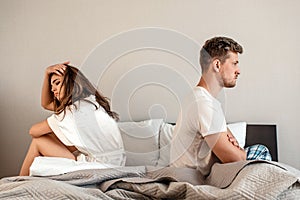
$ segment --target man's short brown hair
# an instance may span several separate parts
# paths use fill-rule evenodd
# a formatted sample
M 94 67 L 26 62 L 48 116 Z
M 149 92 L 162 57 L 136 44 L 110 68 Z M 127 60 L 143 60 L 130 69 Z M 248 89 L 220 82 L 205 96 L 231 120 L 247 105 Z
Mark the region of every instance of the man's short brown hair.
M 242 46 L 232 39 L 225 37 L 214 37 L 214 38 L 207 40 L 203 46 L 200 51 L 200 63 L 202 71 L 203 72 L 207 71 L 208 68 L 212 60 L 218 58 L 223 64 L 228 57 L 228 52 L 233 52 L 242 54 L 243 50 Z

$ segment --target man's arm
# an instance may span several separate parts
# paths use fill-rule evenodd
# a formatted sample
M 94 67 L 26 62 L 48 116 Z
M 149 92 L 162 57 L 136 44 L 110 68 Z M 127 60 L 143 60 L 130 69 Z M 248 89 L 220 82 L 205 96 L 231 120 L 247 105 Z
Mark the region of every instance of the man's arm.
M 205 140 L 216 156 L 220 159 L 222 163 L 226 163 L 244 160 L 246 160 L 246 152 L 241 148 L 229 140 L 229 136 L 233 135 L 232 134 L 228 129 L 227 132 L 223 132 L 206 136 Z

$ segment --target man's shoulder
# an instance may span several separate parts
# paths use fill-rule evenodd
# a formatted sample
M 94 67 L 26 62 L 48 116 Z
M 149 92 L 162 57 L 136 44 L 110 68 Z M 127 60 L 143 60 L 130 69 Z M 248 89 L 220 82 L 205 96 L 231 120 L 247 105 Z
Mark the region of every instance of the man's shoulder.
M 196 114 L 195 117 L 200 117 L 195 113 L 199 113 L 201 110 L 201 113 L 211 112 L 212 108 L 213 110 L 221 108 L 220 107 L 220 104 L 216 99 L 212 98 L 204 88 L 200 87 L 195 87 L 186 97 L 184 100 L 181 108 L 184 113 L 187 112 L 189 117 L 191 117 L 193 112 L 194 113 Z
M 202 100 L 213 101 L 214 99 L 215 98 L 211 96 L 211 95 L 205 88 L 197 86 L 198 87 L 193 88 L 192 92 L 189 93 L 188 98 L 193 99 L 196 101 L 198 100 Z

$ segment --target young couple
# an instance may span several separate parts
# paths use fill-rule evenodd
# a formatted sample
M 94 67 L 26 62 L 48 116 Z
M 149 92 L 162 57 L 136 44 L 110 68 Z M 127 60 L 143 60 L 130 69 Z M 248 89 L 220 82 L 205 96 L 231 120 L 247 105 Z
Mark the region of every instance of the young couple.
M 125 164 L 125 154 L 121 136 L 115 120 L 118 119 L 118 115 L 110 109 L 109 102 L 88 80 L 77 68 L 70 66 L 68 62 L 51 66 L 46 69 L 41 98 L 42 107 L 55 113 L 47 119 L 32 126 L 29 132 L 32 137 L 32 141 L 20 171 L 20 175 L 29 175 L 29 169 L 35 158 L 39 156 L 61 157 L 75 160 L 79 158 L 91 162 L 97 162 L 121 166 Z M 176 167 L 190 167 L 198 169 L 204 175 L 208 174 L 213 163 L 217 161 L 224 163 L 250 159 L 261 159 L 270 160 L 271 158 L 267 148 L 261 145 L 252 146 L 245 149 L 241 148 L 232 134 L 226 127 L 226 121 L 221 106 L 216 97 L 223 87 L 234 87 L 240 73 L 238 65 L 238 54 L 243 52 L 242 47 L 232 39 L 225 37 L 215 37 L 205 42 L 200 52 L 200 63 L 202 71 L 202 75 L 198 84 L 187 98 L 182 110 L 178 118 L 172 139 L 171 154 L 172 165 Z

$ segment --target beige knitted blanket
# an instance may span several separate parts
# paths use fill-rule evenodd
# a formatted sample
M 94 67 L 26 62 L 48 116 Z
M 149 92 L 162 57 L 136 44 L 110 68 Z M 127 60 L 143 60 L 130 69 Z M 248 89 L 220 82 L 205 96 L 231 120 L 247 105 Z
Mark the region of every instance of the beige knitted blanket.
M 146 167 L 142 166 L 138 167 L 126 167 L 111 169 L 94 169 L 77 171 L 55 176 L 47 177 L 21 177 L 21 176 L 2 178 L 0 181 L 0 199 L 103 199 L 290 199 L 300 199 L 300 171 L 283 164 L 275 162 L 248 161 L 225 164 L 215 164 L 212 169 L 210 176 L 205 178 L 196 170 L 185 168 L 173 168 L 169 167 L 165 168 Z

